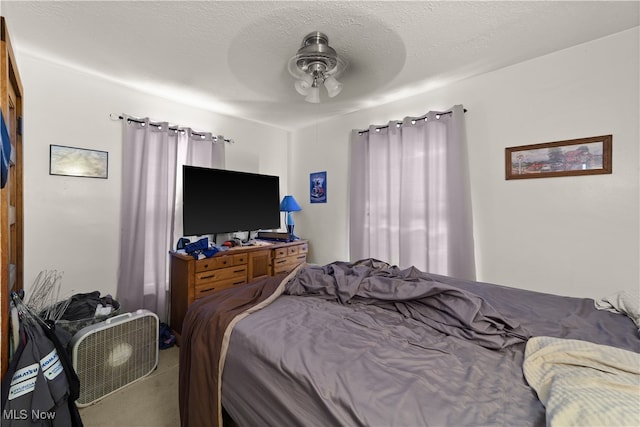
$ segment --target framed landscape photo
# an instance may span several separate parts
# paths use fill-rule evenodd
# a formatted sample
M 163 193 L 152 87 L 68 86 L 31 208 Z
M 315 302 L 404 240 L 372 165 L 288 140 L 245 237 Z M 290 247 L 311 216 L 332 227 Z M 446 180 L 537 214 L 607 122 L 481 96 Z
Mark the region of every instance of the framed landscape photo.
M 599 136 L 569 140 L 505 148 L 505 167 L 507 180 L 515 179 L 538 178 L 600 174 L 612 174 L 612 135 Z
M 97 178 L 108 179 L 108 152 L 103 151 L 56 145 L 50 145 L 50 175 L 56 175 Z

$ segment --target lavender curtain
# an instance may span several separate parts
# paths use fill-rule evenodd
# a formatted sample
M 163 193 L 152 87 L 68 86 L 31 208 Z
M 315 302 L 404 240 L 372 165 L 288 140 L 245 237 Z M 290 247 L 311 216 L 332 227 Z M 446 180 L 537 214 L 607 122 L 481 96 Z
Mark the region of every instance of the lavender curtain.
M 351 137 L 350 222 L 350 256 L 352 260 L 373 257 L 403 267 L 414 266 L 424 271 L 466 279 L 475 279 L 475 264 L 471 204 L 463 106 L 457 104 L 449 113 L 429 112 L 425 119 L 405 118 L 399 126 L 395 121 L 385 126 L 370 126 L 367 132 L 354 130 Z
M 167 320 L 167 298 L 169 286 L 169 251 L 176 243 L 175 234 L 182 234 L 181 211 L 176 215 L 175 207 L 182 204 L 181 194 L 182 182 L 182 164 L 189 162 L 198 162 L 203 166 L 224 167 L 224 143 L 216 144 L 210 134 L 198 134 L 197 138 L 190 129 L 171 130 L 166 122 L 150 124 L 149 119 L 144 119 L 144 123 L 138 123 L 131 117 L 123 115 L 123 176 L 120 247 L 117 297 L 124 310 L 129 311 L 144 308 L 156 313 L 163 322 Z

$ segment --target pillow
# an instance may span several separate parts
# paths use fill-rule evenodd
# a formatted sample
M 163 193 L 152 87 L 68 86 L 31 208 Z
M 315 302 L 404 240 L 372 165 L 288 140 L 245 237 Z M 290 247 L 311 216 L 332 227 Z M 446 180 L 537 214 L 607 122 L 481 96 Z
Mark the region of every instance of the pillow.
M 620 313 L 627 315 L 628 317 L 632 319 L 640 331 L 640 293 L 637 291 L 619 291 L 594 302 L 597 309 Z

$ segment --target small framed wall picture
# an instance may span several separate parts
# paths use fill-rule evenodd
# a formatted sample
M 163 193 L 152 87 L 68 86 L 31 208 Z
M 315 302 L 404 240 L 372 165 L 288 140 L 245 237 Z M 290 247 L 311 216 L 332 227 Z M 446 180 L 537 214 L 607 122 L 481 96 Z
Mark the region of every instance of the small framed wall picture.
M 327 171 L 322 172 L 316 172 L 310 174 L 310 203 L 327 203 Z
M 606 174 L 612 174 L 612 135 L 600 136 L 514 147 L 505 148 L 505 171 L 507 180 L 517 179 Z
M 108 152 L 74 147 L 55 145 L 50 145 L 50 175 L 56 175 L 82 177 L 97 178 L 108 179 Z

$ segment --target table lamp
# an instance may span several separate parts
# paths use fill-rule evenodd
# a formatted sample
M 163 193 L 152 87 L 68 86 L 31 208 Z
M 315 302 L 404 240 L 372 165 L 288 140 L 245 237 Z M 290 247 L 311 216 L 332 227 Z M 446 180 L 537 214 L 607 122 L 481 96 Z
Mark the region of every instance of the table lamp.
M 298 240 L 299 238 L 294 235 L 294 221 L 291 212 L 301 211 L 301 208 L 293 196 L 287 194 L 283 199 L 280 206 L 280 212 L 286 212 L 285 222 L 289 236 L 289 241 Z

